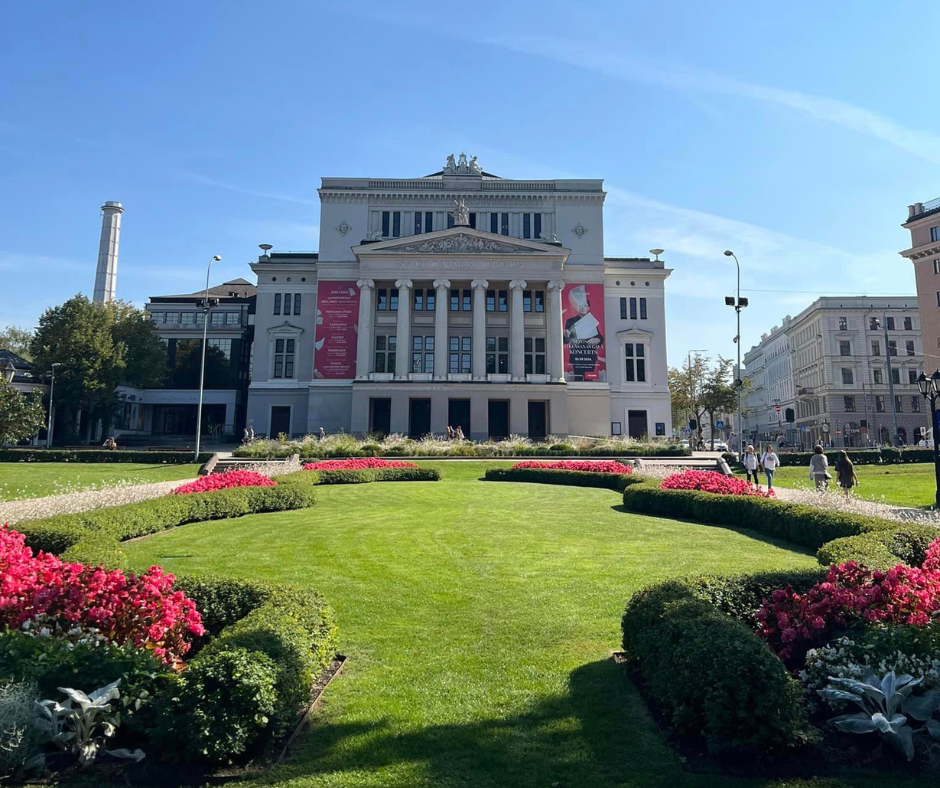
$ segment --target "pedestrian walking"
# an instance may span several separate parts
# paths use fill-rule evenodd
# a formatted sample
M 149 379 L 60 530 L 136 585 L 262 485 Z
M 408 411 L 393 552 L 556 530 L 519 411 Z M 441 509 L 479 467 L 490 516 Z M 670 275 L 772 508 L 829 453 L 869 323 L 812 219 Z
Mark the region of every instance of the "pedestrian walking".
M 323 440 L 326 436 L 325 429 L 321 426 L 319 429 L 318 434 L 318 438 L 319 440 Z
M 821 445 L 816 445 L 814 449 L 814 453 L 810 460 L 809 472 L 810 474 L 810 480 L 814 482 L 816 491 L 821 491 L 827 489 L 829 480 L 832 478 L 829 469 L 828 459 Z
M 743 461 L 747 476 L 747 480 L 750 484 L 752 481 L 755 486 L 760 486 L 760 482 L 758 474 L 758 458 L 755 452 L 754 446 L 749 444 L 745 450 Z
M 846 451 L 842 451 L 835 465 L 837 477 L 837 483 L 843 491 L 846 497 L 848 497 L 852 488 L 858 484 L 858 480 L 853 464 Z
M 773 450 L 772 444 L 766 444 L 764 453 L 760 456 L 760 464 L 763 469 L 767 479 L 768 490 L 772 490 L 773 479 L 776 469 L 780 463 L 779 457 Z
M 455 431 L 455 439 L 458 441 L 464 441 L 465 437 L 461 427 L 462 426 L 458 425 Z

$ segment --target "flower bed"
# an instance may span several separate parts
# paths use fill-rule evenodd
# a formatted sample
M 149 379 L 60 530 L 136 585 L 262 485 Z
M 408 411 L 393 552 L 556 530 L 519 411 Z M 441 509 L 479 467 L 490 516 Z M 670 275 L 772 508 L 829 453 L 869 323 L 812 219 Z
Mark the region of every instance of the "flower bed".
M 400 461 L 393 461 L 372 457 L 337 460 L 327 460 L 304 464 L 303 471 L 324 471 L 365 470 L 395 468 L 419 468 L 415 463 Z
M 235 470 L 222 473 L 202 476 L 192 482 L 177 487 L 170 493 L 176 495 L 186 495 L 240 487 L 255 487 L 276 486 L 275 482 L 267 476 L 256 472 L 244 470 Z
M 633 467 L 616 461 L 584 460 L 562 460 L 549 462 L 539 461 L 525 461 L 514 464 L 511 470 L 531 469 L 577 471 L 595 473 L 624 474 L 633 474 Z
M 688 469 L 668 476 L 660 483 L 660 488 L 666 490 L 691 490 L 723 495 L 748 496 L 770 498 L 776 497 L 773 490 L 764 491 L 739 478 L 712 471 L 704 471 L 693 469 Z
M 547 468 L 538 463 L 527 464 L 530 467 L 518 467 L 522 462 L 511 468 L 490 468 L 485 471 L 484 478 L 489 481 L 554 484 L 583 487 L 593 487 L 623 491 L 627 486 L 643 481 L 642 477 L 633 473 L 619 473 Z

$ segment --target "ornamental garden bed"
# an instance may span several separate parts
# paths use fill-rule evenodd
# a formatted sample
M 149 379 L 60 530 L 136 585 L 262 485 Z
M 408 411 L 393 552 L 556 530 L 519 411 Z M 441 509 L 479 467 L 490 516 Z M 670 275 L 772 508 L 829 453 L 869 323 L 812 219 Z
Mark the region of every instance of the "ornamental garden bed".
M 517 463 L 510 468 L 492 468 L 485 470 L 484 480 L 491 481 L 554 484 L 622 490 L 628 486 L 642 481 L 642 477 L 634 473 L 633 467 L 614 461 L 566 461 L 549 462 L 529 461 Z

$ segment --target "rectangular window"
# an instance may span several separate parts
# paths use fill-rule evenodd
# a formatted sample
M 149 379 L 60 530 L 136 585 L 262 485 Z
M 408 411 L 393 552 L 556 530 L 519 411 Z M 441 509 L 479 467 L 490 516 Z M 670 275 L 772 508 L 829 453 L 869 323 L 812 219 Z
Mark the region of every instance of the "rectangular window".
M 906 356 L 914 356 L 915 352 L 914 341 L 912 340 L 906 340 L 905 344 L 906 348 Z
M 846 331 L 848 327 L 847 324 L 847 317 L 839 317 L 839 331 Z
M 623 297 L 620 300 L 620 319 L 624 320 L 628 319 L 627 304 L 627 298 Z
M 626 382 L 645 382 L 645 347 L 643 343 L 625 343 L 625 378 Z
M 933 261 L 933 264 L 934 274 L 940 274 L 940 258 L 938 258 Z
M 182 325 L 195 325 L 195 313 L 191 312 L 183 312 L 181 318 L 182 316 Z
M 918 374 L 916 369 L 908 369 L 908 380 L 909 384 L 914 385 L 917 383 Z
M 912 317 L 904 317 L 903 322 L 904 320 L 904 330 L 908 331 L 913 330 Z
M 227 325 L 239 325 L 240 321 L 240 312 L 227 312 L 225 315 L 225 321 Z M 299 296 L 296 296 L 295 303 L 295 314 L 299 314 L 298 308 L 297 304 L 299 300 Z
M 522 215 L 523 221 L 523 233 L 522 237 L 525 239 L 531 238 L 531 218 L 530 214 L 526 213 Z
M 881 356 L 880 344 L 880 340 L 874 340 L 871 342 L 872 352 L 872 356 Z
M 919 413 L 921 410 L 921 402 L 922 398 L 918 395 L 912 395 L 911 398 L 911 412 L 915 413 Z
M 505 236 L 509 236 L 509 213 L 501 213 L 501 234 Z
M 486 339 L 486 370 L 487 374 L 508 374 L 509 362 L 509 344 L 508 337 L 488 337 Z
M 430 312 L 435 311 L 436 307 L 436 292 L 434 288 L 428 288 L 426 292 L 425 299 L 425 309 Z
M 647 309 L 647 299 L 642 297 L 639 299 L 640 303 L 640 320 L 646 320 L 648 316 Z
M 219 326 L 223 325 L 224 321 L 224 314 L 220 312 L 212 312 L 210 320 L 210 324 L 214 326 Z
M 274 378 L 293 378 L 294 374 L 294 363 L 295 339 L 275 339 Z
M 276 293 L 274 296 L 274 306 L 273 315 L 281 315 L 281 299 L 282 297 L 280 293 Z
M 508 290 L 498 290 L 497 293 L 497 312 L 508 312 Z
M 880 320 L 876 317 L 869 317 L 869 330 L 880 330 Z
M 930 228 L 930 238 L 932 242 L 940 241 L 940 226 L 934 226 Z
M 382 211 L 382 234 L 383 238 L 388 238 L 390 234 L 390 211 Z
M 486 312 L 495 312 L 496 308 L 496 290 L 486 290 Z
M 452 373 L 469 373 L 471 370 L 471 337 L 467 336 L 460 337 L 452 335 L 449 339 L 449 371 Z
M 875 368 L 873 371 L 873 379 L 875 384 L 883 384 L 884 380 L 883 379 L 883 371 L 879 368 Z
M 891 356 L 898 356 L 897 340 L 892 340 L 888 339 L 888 354 Z
M 546 353 L 545 355 L 546 342 L 544 337 L 525 337 L 524 342 L 524 370 L 525 374 L 545 374 L 546 366 Z
M 377 335 L 375 338 L 375 371 L 381 373 L 395 373 L 396 360 L 397 335 Z
M 851 356 L 851 348 L 850 341 L 846 340 L 839 341 L 840 356 L 845 357 Z
M 533 238 L 540 239 L 542 235 L 542 215 L 539 213 L 534 213 L 534 229 Z
M 399 292 L 398 288 L 391 288 L 389 291 L 389 311 L 398 311 L 399 307 Z
M 401 211 L 394 211 L 392 218 L 392 236 L 398 238 L 401 234 Z
M 534 292 L 535 313 L 544 313 L 545 309 L 545 295 L 544 291 L 538 290 Z
M 897 413 L 903 412 L 902 402 L 903 398 L 902 395 L 895 395 L 895 409 Z
M 414 211 L 414 221 L 413 234 L 422 234 L 422 213 L 419 211 Z
M 425 223 L 424 221 L 425 228 L 425 232 L 433 232 L 433 212 L 425 212 Z
M 197 312 L 196 315 L 196 325 L 201 326 L 205 324 L 206 314 L 205 312 Z
M 885 412 L 885 399 L 884 395 L 875 395 L 875 408 L 877 412 Z
M 490 232 L 496 234 L 498 233 L 499 227 L 499 218 L 497 213 L 493 212 L 494 213 L 490 213 Z
M 891 373 L 892 382 L 896 385 L 900 385 L 900 370 L 897 368 L 892 368 Z
M 530 290 L 523 290 L 523 312 L 532 312 L 532 294 Z
M 637 320 L 637 298 L 629 298 L 629 304 L 630 320 Z
M 454 217 L 452 213 L 448 213 L 446 219 L 447 229 L 450 229 L 454 227 Z
M 284 294 L 284 315 L 290 315 L 292 306 L 291 297 L 292 297 L 290 293 L 286 293 L 288 294 Z
M 433 335 L 429 336 L 416 336 L 412 338 L 412 366 L 411 371 L 421 373 L 433 373 L 433 361 L 434 339 Z
M 413 307 L 414 311 L 424 311 L 424 290 L 421 288 L 414 288 L 413 295 Z
M 231 359 L 232 343 L 232 339 L 216 339 L 210 338 L 208 341 L 208 346 L 218 348 L 227 358 Z
M 377 296 L 376 307 L 377 311 L 387 311 L 388 307 L 388 292 L 386 288 L 377 288 Z
M 462 311 L 468 312 L 472 311 L 472 291 L 468 289 L 464 289 L 462 292 Z
M 940 306 L 940 291 L 937 291 L 937 304 L 939 308 Z
M 895 330 L 895 318 L 892 316 L 886 316 L 886 325 L 888 330 L 891 331 Z
M 469 226 L 472 228 L 476 229 L 477 217 L 477 212 L 471 212 L 468 214 Z
M 853 370 L 848 368 L 842 368 L 841 372 L 842 376 L 842 383 L 845 385 L 849 385 L 853 384 Z
M 457 289 L 450 289 L 450 311 L 454 312 L 459 311 L 460 307 L 460 291 Z
M 844 412 L 855 412 L 856 409 L 855 404 L 855 396 L 844 396 Z

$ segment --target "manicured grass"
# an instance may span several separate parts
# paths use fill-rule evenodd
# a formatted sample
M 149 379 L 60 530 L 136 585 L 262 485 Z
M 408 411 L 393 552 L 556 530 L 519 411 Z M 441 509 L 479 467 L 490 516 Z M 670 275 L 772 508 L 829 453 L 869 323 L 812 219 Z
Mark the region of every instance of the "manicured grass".
M 444 473 L 444 481 L 322 487 L 316 508 L 184 527 L 125 546 L 133 563 L 158 563 L 174 571 L 207 572 L 296 583 L 323 590 L 336 609 L 343 651 L 350 658 L 343 675 L 330 687 L 323 707 L 285 765 L 255 783 L 286 788 L 440 787 L 445 786 L 559 788 L 763 786 L 829 788 L 883 784 L 883 780 L 748 780 L 685 773 L 650 718 L 640 697 L 608 656 L 618 647 L 620 618 L 626 598 L 642 585 L 680 574 L 813 567 L 813 557 L 752 533 L 628 514 L 620 510 L 618 493 L 606 490 L 478 481 L 489 462 L 428 462 Z
M 91 488 L 113 485 L 123 481 L 139 484 L 193 478 L 197 476 L 200 464 L 172 465 L 168 464 L 98 463 L 0 463 L 0 501 L 40 497 Z
M 860 498 L 902 506 L 927 508 L 934 504 L 936 492 L 935 471 L 932 463 L 913 463 L 892 465 L 856 465 L 856 471 L 860 484 L 852 492 Z M 774 479 L 774 486 L 808 489 L 812 488 L 807 467 L 783 467 L 778 469 Z M 837 488 L 835 469 L 830 469 L 833 478 L 830 482 L 830 488 Z M 743 470 L 736 475 L 745 476 Z

